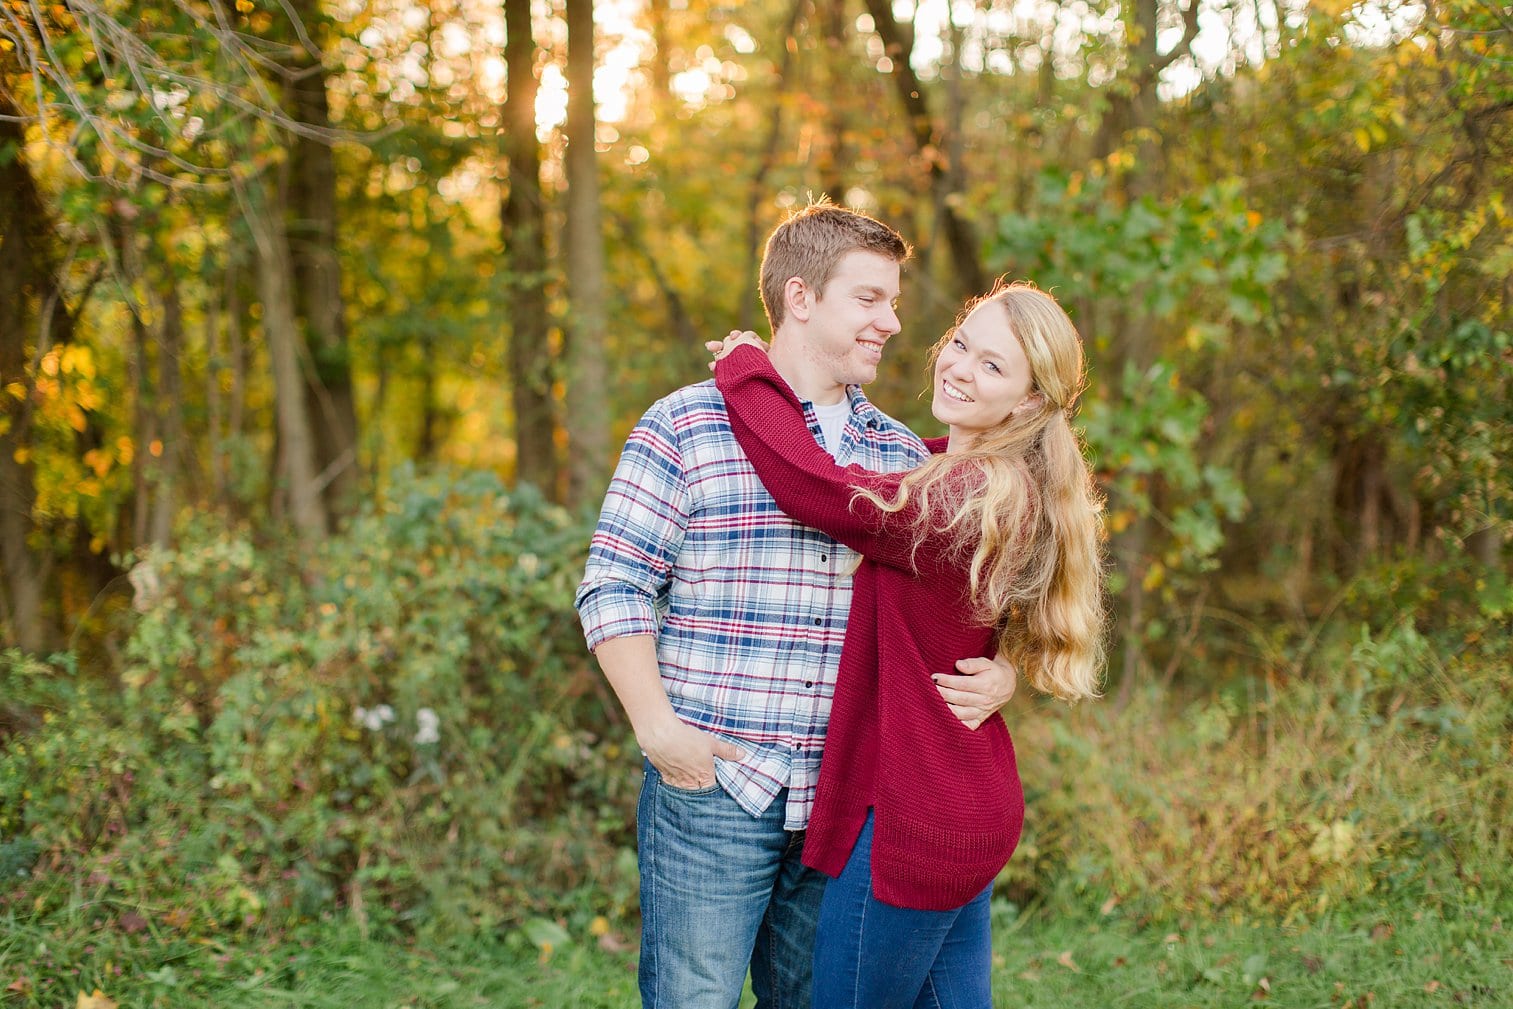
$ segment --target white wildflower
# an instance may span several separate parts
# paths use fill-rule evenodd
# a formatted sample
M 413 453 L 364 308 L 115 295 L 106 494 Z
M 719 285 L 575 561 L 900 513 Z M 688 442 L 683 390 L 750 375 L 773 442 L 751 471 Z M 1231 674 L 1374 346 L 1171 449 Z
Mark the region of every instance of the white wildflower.
M 389 705 L 383 704 L 371 709 L 358 706 L 353 709 L 353 721 L 365 727 L 370 731 L 379 731 L 385 723 L 393 721 L 394 717 L 393 709 Z
M 414 738 L 414 744 L 419 745 L 433 744 L 439 742 L 439 717 L 434 710 L 424 706 L 417 711 L 417 720 L 418 730 Z

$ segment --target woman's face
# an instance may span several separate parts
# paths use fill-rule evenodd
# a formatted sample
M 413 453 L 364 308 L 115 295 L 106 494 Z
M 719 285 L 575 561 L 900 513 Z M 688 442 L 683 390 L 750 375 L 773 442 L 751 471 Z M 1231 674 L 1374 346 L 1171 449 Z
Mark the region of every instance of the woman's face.
M 936 419 L 951 427 L 953 437 L 973 438 L 1003 423 L 1014 409 L 1031 395 L 1032 381 L 1029 363 L 1019 340 L 1012 333 L 1002 306 L 994 299 L 978 305 L 948 337 L 937 358 L 934 370 L 932 412 Z

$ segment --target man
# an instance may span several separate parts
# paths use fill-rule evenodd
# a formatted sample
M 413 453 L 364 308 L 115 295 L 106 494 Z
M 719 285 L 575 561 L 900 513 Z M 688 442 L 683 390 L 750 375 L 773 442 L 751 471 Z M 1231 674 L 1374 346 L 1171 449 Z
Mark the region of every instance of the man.
M 628 715 L 646 759 L 637 823 L 643 923 L 639 980 L 645 1009 L 735 1009 L 749 965 L 759 1009 L 809 1009 L 814 928 L 824 877 L 800 863 L 845 627 L 855 555 L 822 533 L 796 524 L 776 508 L 734 439 L 721 398 L 711 381 L 681 389 L 653 405 L 630 435 L 609 489 L 576 602 L 589 644 Z M 875 378 L 884 345 L 901 328 L 894 308 L 909 247 L 895 231 L 867 217 L 821 202 L 792 215 L 769 238 L 760 270 L 761 295 L 772 329 L 772 363 L 805 402 L 812 432 L 839 461 L 885 472 L 914 468 L 929 455 L 917 436 L 867 402 L 859 387 Z M 958 663 L 963 676 L 941 676 L 941 696 L 973 728 L 1012 696 L 1013 672 L 985 659 Z

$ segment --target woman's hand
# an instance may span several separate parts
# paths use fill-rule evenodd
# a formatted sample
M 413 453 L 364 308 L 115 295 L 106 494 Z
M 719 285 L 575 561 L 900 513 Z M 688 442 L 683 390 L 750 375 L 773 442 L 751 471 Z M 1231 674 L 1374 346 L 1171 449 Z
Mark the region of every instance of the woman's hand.
M 729 354 L 737 347 L 743 345 L 749 345 L 754 346 L 766 353 L 769 346 L 752 331 L 741 331 L 733 330 L 723 341 L 707 341 L 705 345 L 714 357 L 709 366 L 710 370 L 714 371 L 715 363 Z

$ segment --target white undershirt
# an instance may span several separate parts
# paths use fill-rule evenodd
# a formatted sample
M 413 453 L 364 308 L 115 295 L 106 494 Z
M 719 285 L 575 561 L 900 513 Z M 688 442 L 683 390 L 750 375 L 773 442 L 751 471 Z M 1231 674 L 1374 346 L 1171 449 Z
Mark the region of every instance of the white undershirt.
M 826 405 L 811 404 L 822 431 L 822 445 L 833 458 L 837 455 L 846 424 L 851 414 L 851 406 L 848 398 L 843 397 L 838 403 Z

